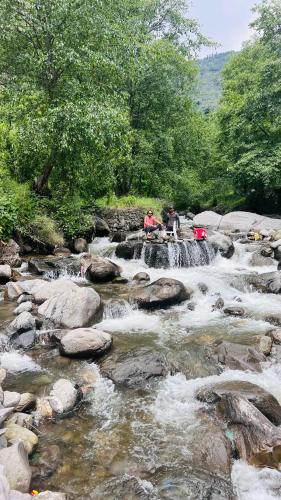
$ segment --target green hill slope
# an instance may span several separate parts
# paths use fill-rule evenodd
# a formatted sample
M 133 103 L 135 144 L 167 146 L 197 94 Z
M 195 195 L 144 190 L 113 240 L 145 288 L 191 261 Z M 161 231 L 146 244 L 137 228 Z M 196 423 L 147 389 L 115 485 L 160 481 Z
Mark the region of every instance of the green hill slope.
M 206 57 L 198 61 L 200 70 L 198 89 L 198 103 L 201 109 L 205 111 L 213 111 L 218 105 L 221 93 L 221 71 L 235 52 L 233 51 L 221 53 Z

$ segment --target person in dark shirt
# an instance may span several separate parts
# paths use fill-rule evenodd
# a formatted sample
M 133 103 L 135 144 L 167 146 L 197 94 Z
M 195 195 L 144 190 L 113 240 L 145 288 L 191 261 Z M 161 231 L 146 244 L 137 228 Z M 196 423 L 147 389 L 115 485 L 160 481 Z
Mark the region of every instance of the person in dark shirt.
M 169 212 L 165 214 L 164 219 L 166 226 L 166 230 L 169 231 L 173 231 L 174 229 L 174 223 L 176 223 L 176 229 L 179 229 L 180 227 L 180 220 L 179 216 L 174 207 L 170 207 L 168 211 Z

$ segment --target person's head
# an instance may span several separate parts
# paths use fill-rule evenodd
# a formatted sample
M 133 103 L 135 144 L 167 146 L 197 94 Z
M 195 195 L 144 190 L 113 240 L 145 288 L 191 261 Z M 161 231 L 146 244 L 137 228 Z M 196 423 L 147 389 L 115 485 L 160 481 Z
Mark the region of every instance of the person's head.
M 152 216 L 153 214 L 153 212 L 150 208 L 147 212 L 148 217 L 149 216 Z
M 173 207 L 169 207 L 169 213 L 172 214 L 175 212 L 175 208 Z

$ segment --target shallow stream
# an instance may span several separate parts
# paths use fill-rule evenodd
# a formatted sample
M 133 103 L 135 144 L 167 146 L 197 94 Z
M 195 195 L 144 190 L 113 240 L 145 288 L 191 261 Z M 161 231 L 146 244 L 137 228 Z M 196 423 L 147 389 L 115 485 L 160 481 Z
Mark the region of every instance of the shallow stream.
M 206 407 L 194 398 L 196 389 L 218 380 L 237 380 L 253 382 L 268 390 L 281 402 L 281 363 L 272 358 L 264 364 L 261 373 L 226 370 L 221 372 L 208 353 L 216 342 L 221 339 L 244 344 L 256 344 L 259 337 L 271 328 L 264 318 L 273 313 L 281 313 L 281 296 L 261 294 L 250 290 L 239 291 L 231 285 L 233 280 L 244 274 L 276 270 L 276 266 L 252 268 L 249 264 L 250 255 L 245 244 L 235 243 L 235 255 L 229 260 L 217 255 L 210 265 L 188 268 L 150 269 L 140 260 L 125 261 L 112 257 L 123 269 L 122 275 L 129 279 L 129 284 L 107 284 L 94 286 L 105 302 L 104 317 L 97 327 L 113 335 L 113 352 L 126 352 L 143 347 L 162 353 L 175 369 L 166 378 L 153 380 L 143 389 L 116 388 L 112 382 L 100 375 L 98 364 L 70 360 L 59 356 L 57 349 L 39 347 L 25 354 L 13 351 L 0 354 L 0 365 L 10 370 L 5 389 L 34 392 L 38 395 L 46 394 L 49 384 L 61 377 L 87 383 L 92 387 L 87 396 L 86 403 L 72 416 L 52 422 L 45 421 L 39 424 L 39 451 L 55 444 L 60 447 L 61 459 L 55 473 L 49 477 L 34 483 L 41 491 L 45 489 L 66 491 L 71 499 L 210 499 L 215 500 L 229 498 L 226 493 L 233 487 L 237 498 L 241 500 L 260 500 L 281 498 L 281 473 L 270 469 L 256 469 L 240 461 L 232 462 L 230 474 L 203 454 L 205 443 L 221 432 L 211 418 L 206 418 Z M 152 281 L 161 277 L 171 277 L 179 280 L 194 291 L 192 298 L 195 310 L 190 310 L 188 301 L 165 310 L 147 312 L 132 308 L 127 299 L 132 286 L 132 277 L 139 271 L 147 271 Z M 247 314 L 242 318 L 228 317 L 220 310 L 213 310 L 213 305 L 220 295 L 227 306 L 242 306 Z M 114 247 L 104 237 L 91 246 L 92 253 L 111 253 Z M 0 302 L 0 321 L 13 319 L 14 303 Z M 204 283 L 208 291 L 203 293 L 197 285 Z

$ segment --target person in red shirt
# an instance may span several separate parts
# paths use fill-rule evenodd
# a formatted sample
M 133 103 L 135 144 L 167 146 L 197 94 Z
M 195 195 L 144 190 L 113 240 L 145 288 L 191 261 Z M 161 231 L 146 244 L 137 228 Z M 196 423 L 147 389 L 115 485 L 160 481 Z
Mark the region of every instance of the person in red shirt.
M 151 233 L 158 229 L 162 229 L 162 225 L 159 220 L 156 219 L 153 214 L 152 210 L 149 210 L 148 209 L 147 214 L 144 219 L 144 230 L 145 232 L 148 237 L 151 236 Z

